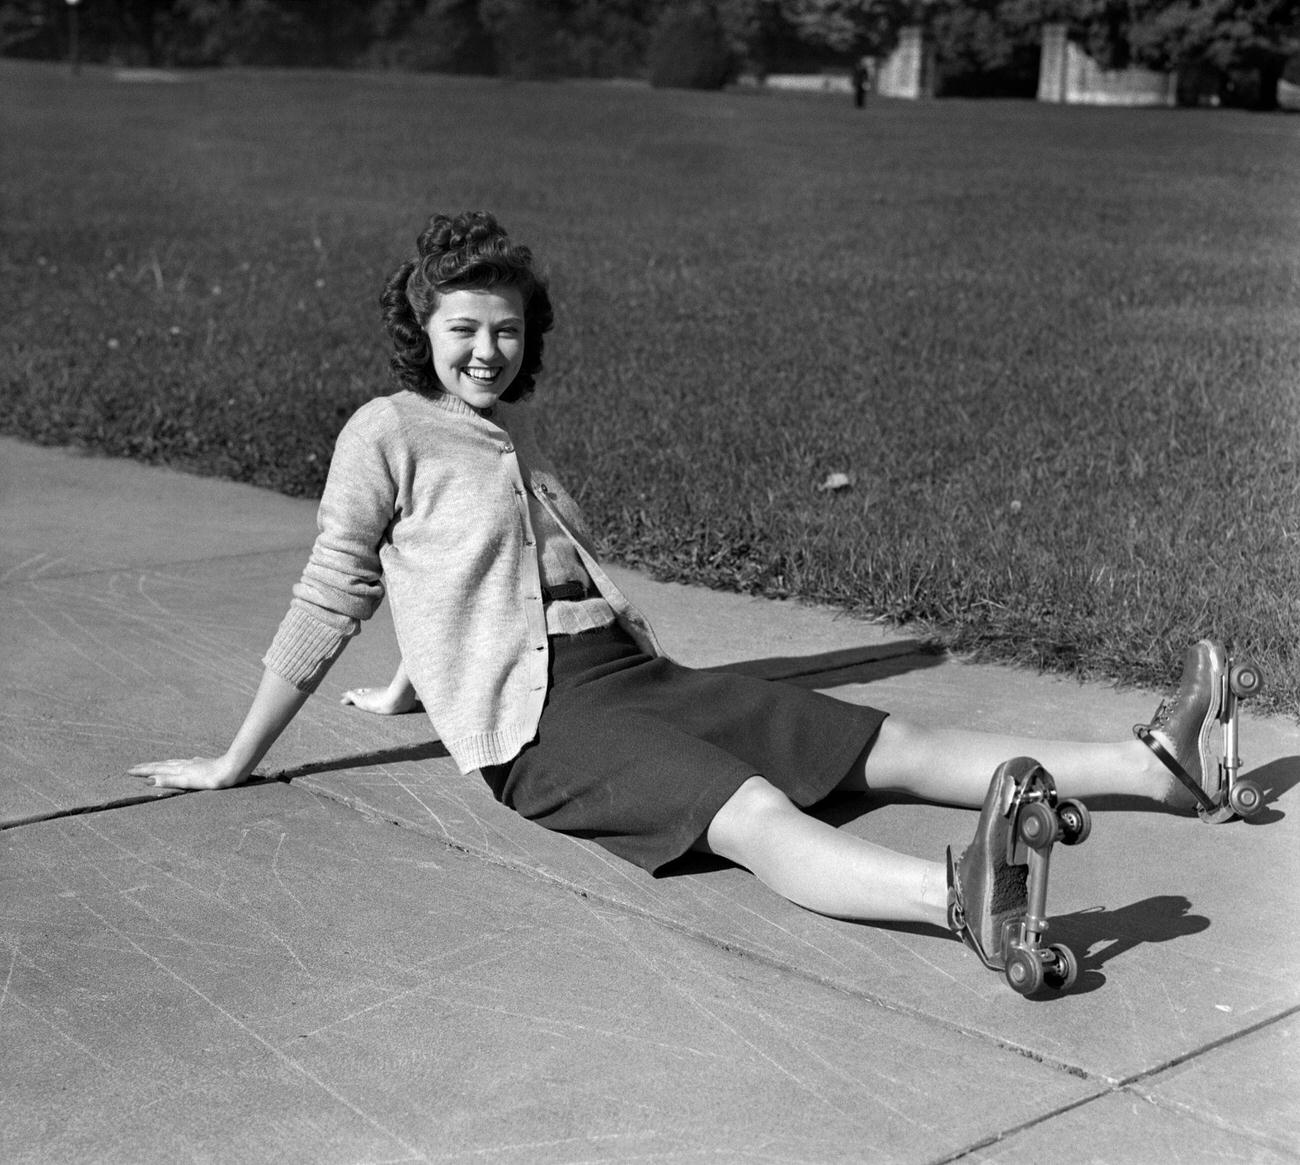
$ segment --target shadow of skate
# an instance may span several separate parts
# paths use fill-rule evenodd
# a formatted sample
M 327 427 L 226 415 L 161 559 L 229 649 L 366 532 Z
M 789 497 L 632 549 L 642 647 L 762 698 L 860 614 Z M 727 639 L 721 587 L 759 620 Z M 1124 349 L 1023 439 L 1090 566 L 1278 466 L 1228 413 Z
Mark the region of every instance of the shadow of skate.
M 1300 783 L 1300 756 L 1280 758 L 1245 774 L 1260 787 L 1263 793 L 1263 805 L 1259 812 L 1244 821 L 1251 825 L 1265 825 L 1285 818 L 1285 813 L 1274 805 L 1284 795 Z
M 1113 910 L 1097 907 L 1051 918 L 1048 941 L 1065 943 L 1075 952 L 1079 962 L 1079 977 L 1068 994 L 1082 994 L 1097 990 L 1107 981 L 1101 968 L 1110 961 L 1146 944 L 1168 942 L 1202 932 L 1210 926 L 1210 920 L 1204 916 L 1191 913 L 1191 902 L 1181 895 L 1164 895 L 1150 898 Z
M 1274 804 L 1300 782 L 1300 756 L 1280 758 L 1253 769 L 1244 771 L 1242 775 L 1259 785 L 1263 795 L 1262 808 L 1250 818 L 1240 820 L 1240 824 L 1263 825 L 1283 820 L 1286 814 Z M 1147 799 L 1123 795 L 1087 797 L 1087 805 L 1091 811 L 1111 812 L 1115 811 L 1166 814 L 1168 810 Z M 1194 810 L 1189 808 L 1184 815 L 1194 816 Z

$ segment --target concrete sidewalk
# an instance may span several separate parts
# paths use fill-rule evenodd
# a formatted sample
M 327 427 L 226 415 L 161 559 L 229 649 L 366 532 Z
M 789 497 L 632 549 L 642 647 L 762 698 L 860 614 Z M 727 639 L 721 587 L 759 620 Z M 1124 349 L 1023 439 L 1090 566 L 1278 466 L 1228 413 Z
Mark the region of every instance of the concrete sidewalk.
M 0 784 L 0 1162 L 875 1161 L 1300 1161 L 1300 825 L 1287 809 L 1300 774 L 1300 732 L 1292 721 L 1244 719 L 1241 752 L 1270 803 L 1257 819 L 1214 827 L 1117 804 L 1095 804 L 1092 838 L 1055 854 L 1049 903 L 1054 935 L 1080 953 L 1083 973 L 1070 995 L 1023 1000 L 956 942 L 931 931 L 854 925 L 809 914 L 779 900 L 742 871 L 703 861 L 658 881 L 589 844 L 549 834 L 495 804 L 477 776 L 459 776 L 420 715 L 382 720 L 338 705 L 343 688 L 385 679 L 397 657 L 386 608 L 353 644 L 262 768 L 283 778 L 211 795 L 159 792 L 124 775 L 135 761 L 223 749 L 254 691 L 268 644 L 314 537 L 314 505 L 227 483 L 0 440 L 0 645 L 5 655 Z M 1079 739 L 1119 739 L 1152 713 L 1159 693 L 1114 690 L 922 655 L 905 635 L 811 608 L 664 585 L 623 570 L 616 577 L 651 618 L 670 652 L 691 665 L 740 665 L 924 720 Z M 828 812 L 848 830 L 927 857 L 970 840 L 973 813 L 898 801 L 835 804 Z

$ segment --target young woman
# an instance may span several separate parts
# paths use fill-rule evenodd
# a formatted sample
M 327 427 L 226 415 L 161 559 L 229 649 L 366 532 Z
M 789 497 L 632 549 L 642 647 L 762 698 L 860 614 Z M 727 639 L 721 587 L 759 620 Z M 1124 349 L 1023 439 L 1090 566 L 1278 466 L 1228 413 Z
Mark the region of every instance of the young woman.
M 792 686 L 681 667 L 664 656 L 649 626 L 601 569 L 580 513 L 534 440 L 531 403 L 553 308 L 529 250 L 513 241 L 489 213 L 434 217 L 381 295 L 398 391 L 363 405 L 340 432 L 319 511 L 319 537 L 265 662 L 265 673 L 247 716 L 224 756 L 146 763 L 130 770 L 162 787 L 209 789 L 239 785 L 250 773 L 384 595 L 389 595 L 403 663 L 386 689 L 354 689 L 344 700 L 378 714 L 406 710 L 419 700 L 461 771 L 480 769 L 494 797 L 547 828 L 593 840 L 653 873 L 692 848 L 712 852 L 745 867 L 778 893 L 809 909 L 845 919 L 929 923 L 961 933 L 989 965 L 998 965 L 998 921 L 1025 911 L 1025 884 L 1007 869 L 1005 805 L 1039 762 L 1069 799 L 1123 793 L 1182 809 L 1192 802 L 1153 748 L 1135 738 L 1103 745 L 1024 739 L 921 726 Z M 870 789 L 983 809 L 974 841 L 958 860 L 899 854 L 831 827 L 803 811 L 833 792 Z M 1179 694 L 1150 727 L 1151 738 L 1201 785 L 1217 779 L 1206 752 L 1224 660 L 1221 649 L 1205 641 L 1191 650 Z

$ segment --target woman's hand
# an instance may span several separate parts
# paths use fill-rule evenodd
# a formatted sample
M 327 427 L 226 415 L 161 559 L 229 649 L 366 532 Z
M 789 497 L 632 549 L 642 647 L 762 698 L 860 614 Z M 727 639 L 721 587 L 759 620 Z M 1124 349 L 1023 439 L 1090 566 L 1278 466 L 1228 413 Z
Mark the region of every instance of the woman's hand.
M 362 687 L 346 691 L 341 700 L 344 705 L 351 704 L 364 711 L 380 715 L 394 715 L 409 712 L 418 705 L 418 697 L 409 679 L 403 662 L 399 661 L 394 675 L 387 686 L 382 688 Z
M 154 787 L 203 790 L 212 790 L 230 787 L 242 783 L 246 776 L 224 757 L 220 758 L 193 757 L 188 759 L 177 759 L 139 764 L 128 770 L 129 775 L 151 779 Z
M 379 715 L 396 715 L 411 711 L 416 706 L 417 701 L 414 691 L 408 685 L 396 688 L 390 685 L 382 688 L 362 687 L 348 690 L 342 695 L 341 703 L 355 706 L 364 711 Z
M 306 701 L 307 695 L 273 672 L 266 670 L 245 718 L 226 753 L 220 758 L 197 757 L 139 764 L 128 770 L 130 775 L 151 779 L 155 787 L 187 789 L 218 789 L 231 787 L 245 782 L 272 744 Z

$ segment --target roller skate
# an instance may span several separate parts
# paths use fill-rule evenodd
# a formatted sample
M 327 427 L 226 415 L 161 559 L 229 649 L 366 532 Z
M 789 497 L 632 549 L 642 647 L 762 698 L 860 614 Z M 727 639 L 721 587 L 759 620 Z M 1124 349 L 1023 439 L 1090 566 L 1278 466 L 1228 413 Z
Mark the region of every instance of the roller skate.
M 1003 972 L 1012 989 L 1027 996 L 1044 987 L 1063 993 L 1077 980 L 1078 961 L 1069 947 L 1059 944 L 1044 947 L 1040 939 L 1048 924 L 1045 915 L 1049 862 L 1052 845 L 1058 840 L 1069 846 L 1083 842 L 1091 829 L 1087 808 L 1077 800 L 1058 800 L 1054 779 L 1037 761 L 1023 756 L 1004 763 L 995 771 L 984 803 L 974 839 L 958 861 L 948 849 L 949 925 L 989 968 Z
M 1134 734 L 1148 746 L 1195 799 L 1198 815 L 1207 823 L 1221 823 L 1235 816 L 1248 817 L 1262 809 L 1263 799 L 1259 785 L 1239 776 L 1240 760 L 1237 754 L 1239 700 L 1255 694 L 1262 688 L 1262 674 L 1252 661 L 1231 659 L 1220 644 L 1203 639 L 1188 649 L 1178 692 L 1160 706 L 1150 725 L 1135 725 Z M 1221 754 L 1216 757 L 1213 751 L 1216 726 L 1220 731 Z

